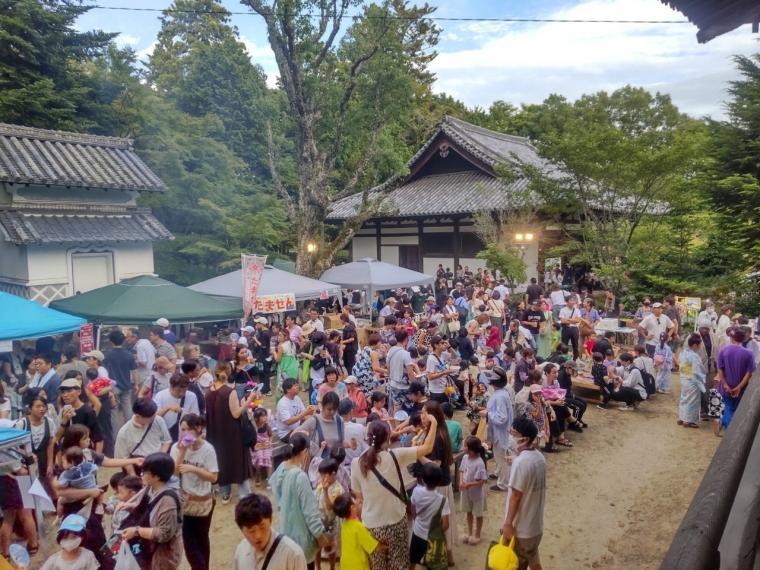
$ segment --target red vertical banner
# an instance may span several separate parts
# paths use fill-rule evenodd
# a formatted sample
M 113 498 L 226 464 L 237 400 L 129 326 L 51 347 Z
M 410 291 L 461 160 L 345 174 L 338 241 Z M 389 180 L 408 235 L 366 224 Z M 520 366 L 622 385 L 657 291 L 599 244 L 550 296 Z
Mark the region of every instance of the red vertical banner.
M 241 256 L 243 279 L 243 304 L 244 318 L 250 316 L 256 306 L 256 301 L 259 287 L 264 270 L 267 256 L 259 256 L 242 254 Z
M 79 334 L 80 342 L 80 354 L 85 354 L 83 353 L 89 352 L 95 349 L 94 334 L 94 329 L 92 323 L 88 323 L 80 326 Z

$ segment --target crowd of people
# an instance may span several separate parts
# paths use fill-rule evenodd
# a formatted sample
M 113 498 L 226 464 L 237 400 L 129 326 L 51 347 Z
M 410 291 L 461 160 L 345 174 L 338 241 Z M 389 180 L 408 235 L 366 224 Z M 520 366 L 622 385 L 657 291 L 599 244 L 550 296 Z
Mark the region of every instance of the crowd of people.
M 63 347 L 57 368 L 51 352 L 40 352 L 16 374 L 10 361 L 3 365 L 0 417 L 31 433 L 30 457 L 3 457 L 0 466 L 0 553 L 8 559 L 14 534 L 18 534 L 33 557 L 40 546 L 35 520 L 21 497 L 20 477 L 38 477 L 57 507 L 50 515 L 59 549 L 44 562 L 44 570 L 110 568 L 128 559 L 134 568 L 177 569 L 184 557 L 192 570 L 209 569 L 212 549 L 210 534 L 216 503 L 236 502 L 234 520 L 243 537 L 233 556 L 234 569 L 366 568 L 388 570 L 453 567 L 456 550 L 502 535 L 506 543 L 513 538 L 520 568 L 539 570 L 546 483 L 546 454 L 574 448 L 571 433 L 585 431 L 588 400 L 578 397 L 579 380 L 598 388 L 600 409 L 634 410 L 655 394 L 672 392 L 671 372 L 681 373 L 677 424 L 692 428 L 714 419 L 717 433 L 730 422 L 756 366 L 760 350 L 747 320 L 724 306 L 719 316 L 709 302 L 698 315 L 694 332 L 687 331 L 672 297 L 656 303 L 644 300 L 636 313 L 638 344 L 630 350 L 617 345 L 614 331 L 597 335 L 600 319 L 620 314 L 613 295 L 606 294 L 598 309 L 591 290 L 566 291 L 556 279 L 546 289 L 533 279 L 524 294 L 512 294 L 503 280 L 463 271 L 452 280 L 444 271 L 434 288 L 392 291 L 378 299 L 379 323 L 360 344 L 358 322 L 347 305 L 340 314 L 341 330 L 327 330 L 316 305 L 273 324 L 263 314 L 227 337 L 214 356 L 202 354 L 193 330 L 180 342 L 165 319 L 158 319 L 145 337 L 138 328 L 111 330 L 108 350 L 79 354 L 74 345 Z M 487 497 L 498 497 L 504 513 L 500 529 L 483 528 Z M 102 468 L 112 468 L 108 484 L 98 480 Z

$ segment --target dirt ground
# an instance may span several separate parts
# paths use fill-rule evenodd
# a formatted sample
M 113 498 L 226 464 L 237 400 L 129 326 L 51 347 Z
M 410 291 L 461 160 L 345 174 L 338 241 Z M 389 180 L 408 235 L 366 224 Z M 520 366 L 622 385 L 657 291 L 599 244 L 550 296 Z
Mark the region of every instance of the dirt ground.
M 720 440 L 714 436 L 708 422 L 702 422 L 701 429 L 686 429 L 676 425 L 679 384 L 677 373 L 674 377 L 674 394 L 658 395 L 634 412 L 622 412 L 612 407 L 605 411 L 590 404 L 585 419 L 590 426 L 583 434 L 568 432 L 576 447 L 547 455 L 548 469 L 544 536 L 540 549 L 544 570 L 572 570 L 589 568 L 609 570 L 635 569 L 640 570 L 657 569 Z M 458 544 L 454 547 L 456 566 L 463 569 L 484 567 L 488 540 L 496 540 L 504 516 L 505 494 L 489 492 L 483 542 L 476 546 Z M 233 521 L 233 505 L 217 505 L 212 524 L 212 569 L 230 566 L 236 545 L 242 538 Z M 464 515 L 457 515 L 457 528 L 461 536 L 465 526 Z

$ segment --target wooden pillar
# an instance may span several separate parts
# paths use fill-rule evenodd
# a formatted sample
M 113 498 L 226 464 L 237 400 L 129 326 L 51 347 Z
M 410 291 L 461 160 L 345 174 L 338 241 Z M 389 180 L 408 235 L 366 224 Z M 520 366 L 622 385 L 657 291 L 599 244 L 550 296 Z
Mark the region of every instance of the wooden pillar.
M 454 244 L 454 267 L 451 269 L 456 276 L 457 269 L 460 263 L 461 244 L 460 239 L 460 218 L 454 218 L 453 222 Z
M 381 221 L 377 221 L 376 224 L 376 259 L 381 262 Z
M 424 254 L 422 245 L 423 239 L 423 234 L 424 220 L 418 220 L 418 263 L 420 272 L 424 272 Z

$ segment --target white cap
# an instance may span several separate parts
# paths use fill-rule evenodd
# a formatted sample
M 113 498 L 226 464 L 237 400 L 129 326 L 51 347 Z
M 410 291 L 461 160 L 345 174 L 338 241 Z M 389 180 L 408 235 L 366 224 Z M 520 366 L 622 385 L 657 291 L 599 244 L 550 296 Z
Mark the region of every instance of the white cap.
M 258 316 L 260 317 L 256 317 L 254 320 L 255 323 L 260 324 L 266 325 L 268 324 L 268 320 L 264 317 L 262 316 Z
M 249 325 L 244 327 L 241 330 L 242 333 L 244 331 L 250 333 L 256 332 L 253 326 Z
M 248 341 L 246 337 L 241 337 L 237 340 L 237 344 L 243 346 L 248 347 Z
M 165 328 L 169 326 L 170 324 L 169 320 L 163 317 L 160 317 L 162 318 L 157 319 L 154 324 Z

